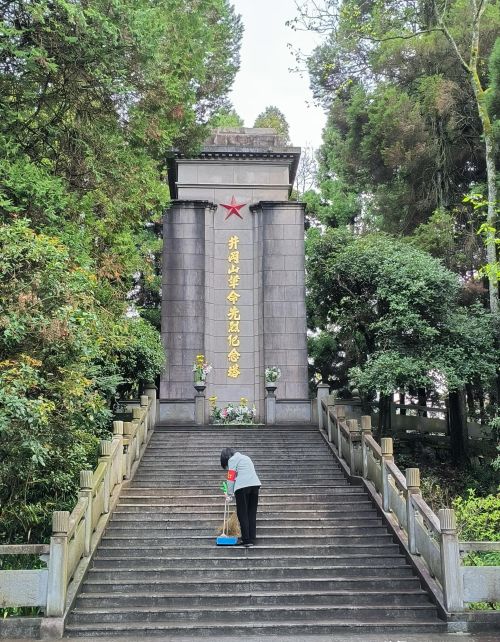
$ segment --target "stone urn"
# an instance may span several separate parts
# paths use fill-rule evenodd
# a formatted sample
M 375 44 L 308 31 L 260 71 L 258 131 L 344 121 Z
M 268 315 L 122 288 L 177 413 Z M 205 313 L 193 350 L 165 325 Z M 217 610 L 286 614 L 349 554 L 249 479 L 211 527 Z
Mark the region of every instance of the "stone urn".
M 200 393 L 204 391 L 206 387 L 206 382 L 201 380 L 198 380 L 193 383 L 194 387 L 198 393 Z
M 267 382 L 266 381 L 265 386 L 268 396 L 274 396 L 277 388 L 277 382 Z

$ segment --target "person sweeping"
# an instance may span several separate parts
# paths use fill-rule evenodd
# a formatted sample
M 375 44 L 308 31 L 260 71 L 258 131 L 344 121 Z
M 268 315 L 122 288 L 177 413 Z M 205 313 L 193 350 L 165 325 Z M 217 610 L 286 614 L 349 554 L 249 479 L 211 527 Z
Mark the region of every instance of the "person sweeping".
M 232 448 L 222 448 L 220 460 L 222 468 L 227 471 L 227 488 L 226 501 L 232 501 L 234 495 L 236 502 L 237 514 L 241 530 L 241 539 L 236 545 L 248 547 L 253 546 L 256 541 L 256 519 L 260 487 L 261 483 L 256 473 L 254 465 L 250 457 L 240 453 Z

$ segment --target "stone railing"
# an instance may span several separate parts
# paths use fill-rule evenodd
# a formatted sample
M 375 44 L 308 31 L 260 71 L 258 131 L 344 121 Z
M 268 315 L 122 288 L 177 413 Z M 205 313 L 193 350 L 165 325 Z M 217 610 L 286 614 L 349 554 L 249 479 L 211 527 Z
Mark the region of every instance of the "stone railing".
M 332 397 L 318 394 L 318 415 L 319 427 L 324 436 L 333 447 L 347 473 L 352 476 L 361 478 L 384 512 L 395 533 L 406 548 L 415 563 L 429 580 L 428 585 L 446 613 L 461 612 L 468 602 L 500 602 L 500 567 L 483 567 L 465 566 L 461 563 L 460 553 L 475 551 L 500 551 L 500 542 L 459 542 L 455 514 L 452 509 L 441 509 L 437 516 L 422 498 L 420 491 L 420 473 L 418 468 L 408 468 L 404 475 L 393 461 L 393 438 L 382 438 L 380 446 L 373 437 L 370 416 L 362 416 L 360 422 L 356 419 L 345 419 L 345 406 L 337 405 Z
M 41 626 L 46 632 L 60 638 L 64 624 L 64 617 L 70 607 L 85 573 L 92 553 L 99 542 L 112 510 L 119 496 L 124 480 L 130 479 L 141 458 L 156 420 L 156 389 L 150 387 L 138 402 L 126 402 L 128 410 L 132 412 L 132 422 L 113 421 L 113 439 L 100 442 L 100 457 L 95 471 L 86 470 L 80 472 L 80 490 L 78 500 L 72 511 L 54 511 L 52 522 L 52 534 L 49 545 L 0 545 L 0 555 L 38 555 L 46 564 L 46 568 L 31 570 L 0 570 L 0 605 L 4 607 L 40 607 L 46 616 Z

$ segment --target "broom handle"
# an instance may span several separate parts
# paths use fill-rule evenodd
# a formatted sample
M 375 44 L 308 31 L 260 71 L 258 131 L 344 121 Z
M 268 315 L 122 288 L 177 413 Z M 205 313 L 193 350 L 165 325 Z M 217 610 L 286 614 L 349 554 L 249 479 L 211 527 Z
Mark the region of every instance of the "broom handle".
M 222 535 L 226 536 L 226 516 L 228 509 L 228 503 L 229 502 L 225 501 L 224 509 L 224 513 L 223 530 Z

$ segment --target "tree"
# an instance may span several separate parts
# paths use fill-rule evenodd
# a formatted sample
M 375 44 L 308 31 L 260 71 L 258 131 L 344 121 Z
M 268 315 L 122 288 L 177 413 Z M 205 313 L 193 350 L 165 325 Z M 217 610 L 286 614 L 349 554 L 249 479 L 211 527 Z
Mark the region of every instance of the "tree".
M 489 348 L 492 329 L 492 317 L 478 304 L 465 308 L 460 303 L 460 284 L 456 275 L 445 269 L 439 261 L 403 241 L 381 234 L 359 236 L 345 230 L 311 228 L 308 233 L 307 258 L 309 327 L 330 333 L 338 343 L 338 350 L 348 368 L 348 379 L 338 383 L 340 387 L 350 383 L 357 386 L 368 398 L 376 393 L 388 397 L 398 391 L 421 388 L 436 394 L 443 389 L 449 392 L 461 391 L 468 382 L 488 384 L 495 378 L 496 356 Z M 455 452 L 457 458 L 464 454 Z
M 195 151 L 207 135 L 213 116 L 227 104 L 227 94 L 238 68 L 242 25 L 228 0 L 167 0 L 157 3 L 118 0 L 113 3 L 55 0 L 26 3 L 15 0 L 2 3 L 2 38 L 0 42 L 0 439 L 0 539 L 22 539 L 46 534 L 53 501 L 69 505 L 76 497 L 79 470 L 94 465 L 99 438 L 109 435 L 112 403 L 118 391 L 137 392 L 137 382 L 154 379 L 161 371 L 164 355 L 159 332 L 138 314 L 152 319 L 159 299 L 158 258 L 162 247 L 156 229 L 169 196 L 165 174 L 165 156 L 174 146 L 183 151 Z
M 296 187 L 299 198 L 301 198 L 308 191 L 314 188 L 316 181 L 317 170 L 316 151 L 311 146 L 307 146 L 302 149 L 296 176 Z
M 216 128 L 225 127 L 234 127 L 236 128 L 245 126 L 243 120 L 237 113 L 235 109 L 231 105 L 227 105 L 220 110 L 214 117 L 212 121 L 212 126 Z
M 275 106 L 268 106 L 263 112 L 258 115 L 254 123 L 254 127 L 271 128 L 275 130 L 282 138 L 285 144 L 290 144 L 289 133 L 289 126 L 283 113 Z
M 307 61 L 316 97 L 330 108 L 338 154 L 351 170 L 346 181 L 346 171 L 338 175 L 358 193 L 363 189 L 374 195 L 374 202 L 385 214 L 407 209 L 407 213 L 398 232 L 408 234 L 416 223 L 424 223 L 436 209 L 452 207 L 457 201 L 456 195 L 467 193 L 470 185 L 480 182 L 482 172 L 488 185 L 488 263 L 496 265 L 494 234 L 496 215 L 496 176 L 493 126 L 487 107 L 484 70 L 486 58 L 493 45 L 500 23 L 498 5 L 483 0 L 457 1 L 451 3 L 429 2 L 397 2 L 360 4 L 357 0 L 325 0 L 301 3 L 295 24 L 323 34 L 324 40 Z M 488 276 L 491 311 L 498 312 L 498 283 L 494 272 Z

